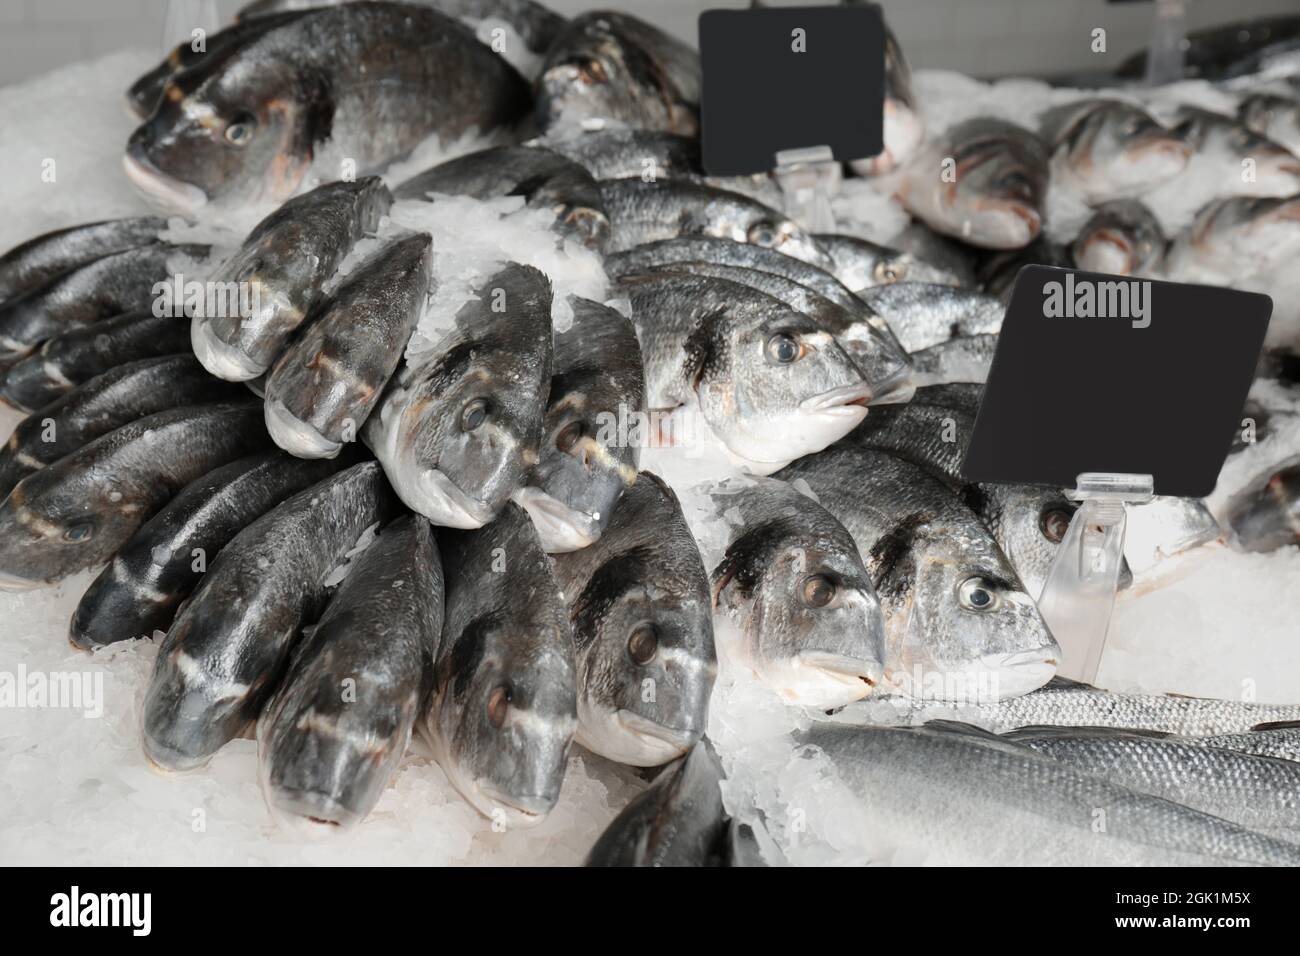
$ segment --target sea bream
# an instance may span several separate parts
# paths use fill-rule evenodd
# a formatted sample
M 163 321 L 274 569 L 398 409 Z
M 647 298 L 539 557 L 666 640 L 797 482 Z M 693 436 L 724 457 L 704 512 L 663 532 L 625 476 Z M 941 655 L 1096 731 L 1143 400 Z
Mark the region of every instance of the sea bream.
M 575 651 L 564 600 L 528 516 L 509 502 L 496 520 L 474 531 L 437 531 L 447 591 L 444 622 L 434 670 L 434 684 L 430 705 L 419 724 L 441 766 L 462 797 L 494 823 L 516 828 L 540 823 L 558 802 L 577 721 Z
M 585 548 L 600 538 L 625 490 L 635 483 L 641 443 L 649 440 L 642 424 L 645 407 L 644 369 L 635 330 L 628 319 L 612 307 L 571 295 L 572 322 L 568 330 L 554 333 L 554 365 L 537 462 L 528 474 L 526 485 L 515 493 L 515 501 L 528 511 L 546 551 L 556 553 Z
M 591 751 L 624 764 L 652 767 L 678 758 L 698 741 L 704 733 L 717 668 L 708 577 L 675 493 L 656 475 L 643 471 L 628 491 L 600 540 L 585 549 L 554 556 L 555 575 L 566 600 L 576 653 L 578 742 Z
M 237 284 L 245 293 L 252 310 L 227 309 L 223 315 L 195 315 L 191 332 L 194 352 L 213 375 L 233 381 L 246 381 L 259 377 L 272 365 L 288 339 L 320 301 L 323 287 L 362 236 L 375 230 L 392 203 L 391 193 L 377 176 L 329 183 L 288 201 L 256 225 L 233 256 L 226 260 L 212 277 L 212 283 Z
M 1300 155 L 1300 98 L 1263 92 L 1246 96 L 1238 106 L 1237 118 L 1246 128 L 1283 146 L 1295 154 Z
M 817 233 L 813 238 L 832 260 L 832 272 L 850 290 L 857 292 L 874 287 L 907 281 L 956 285 L 960 284 L 949 271 L 924 260 L 910 252 L 876 243 L 853 235 Z
M 0 257 L 0 303 L 37 288 L 60 274 L 104 256 L 157 242 L 159 233 L 167 228 L 166 221 L 159 217 L 146 216 L 109 220 L 68 227 L 40 235 L 15 247 Z
M 1142 107 L 1116 99 L 1088 98 L 1049 109 L 1040 118 L 1042 133 L 1053 152 L 1052 165 L 1061 181 L 1090 203 L 1137 195 L 1155 188 L 1177 176 L 1185 169 L 1194 149 L 1178 132 L 1166 129 Z
M 229 383 L 210 377 L 190 354 L 179 354 L 121 365 L 94 378 L 29 416 L 18 424 L 0 453 L 0 500 L 22 479 L 85 445 L 91 441 L 138 418 L 180 406 L 240 398 L 241 393 Z
M 406 343 L 419 320 L 429 287 L 432 241 L 427 233 L 416 233 L 381 246 L 353 269 L 308 320 L 305 328 L 284 350 L 264 382 L 266 427 L 279 446 L 299 457 L 335 457 L 346 442 L 355 441 L 402 357 Z
M 157 413 L 125 424 L 23 479 L 0 505 L 0 590 L 21 590 L 56 581 L 77 571 L 106 562 L 148 519 L 189 482 L 220 465 L 270 445 L 270 440 L 260 422 L 260 405 L 250 398 L 225 404 L 187 406 Z
M 1300 191 L 1300 158 L 1284 146 L 1248 128 L 1234 117 L 1183 105 L 1178 111 L 1175 131 L 1196 154 L 1199 160 L 1212 159 L 1220 164 L 1213 195 L 1289 196 Z M 1245 167 L 1250 162 L 1248 177 Z
M 1159 222 L 1149 208 L 1139 200 L 1123 199 L 1107 202 L 1097 207 L 1093 214 L 1081 228 L 1071 247 L 1075 265 L 1081 270 L 1115 275 L 1152 276 L 1165 256 L 1166 240 Z
M 624 13 L 597 10 L 572 19 L 549 48 L 536 85 L 538 126 L 545 131 L 611 124 L 691 135 L 698 133 L 698 107 L 700 92 L 700 61 L 695 50 L 649 23 Z
M 1173 241 L 1166 256 L 1165 270 L 1171 280 L 1209 283 L 1235 283 L 1248 276 L 1270 271 L 1300 254 L 1300 198 L 1299 194 L 1285 198 L 1236 196 L 1214 200 L 1199 210 L 1191 222 Z
M 1046 683 L 1053 675 L 1061 652 L 1025 587 L 989 531 L 948 486 L 917 465 L 882 451 L 861 447 L 849 439 L 794 463 L 775 475 L 786 482 L 805 481 L 821 504 L 845 526 L 857 544 L 884 613 L 886 642 L 884 664 L 889 684 L 912 697 L 990 700 L 1021 695 Z
M 439 194 L 466 195 L 481 199 L 518 195 L 524 197 L 528 206 L 554 212 L 557 233 L 594 250 L 603 251 L 609 241 L 610 227 L 595 179 L 583 166 L 559 154 L 537 146 L 498 146 L 464 155 L 442 163 L 412 177 L 393 189 L 394 198 L 427 200 Z
M 76 327 L 45 341 L 38 350 L 15 363 L 0 378 L 0 401 L 25 413 L 46 405 L 97 375 L 132 362 L 190 351 L 190 322 L 186 317 L 156 316 L 150 311 L 137 311 L 96 321 L 91 325 Z
M 53 278 L 0 305 L 0 369 L 6 368 L 32 352 L 46 340 L 65 332 L 113 316 L 132 311 L 154 308 L 159 297 L 155 285 L 172 277 L 173 264 L 185 259 L 204 260 L 210 247 L 195 244 L 181 245 L 153 242 L 102 256 L 58 274 Z
M 911 353 L 912 369 L 912 383 L 918 388 L 933 385 L 956 383 L 984 383 L 987 379 L 996 349 L 998 335 L 983 333 L 967 336 L 960 336 Z
M 286 677 L 257 724 L 259 775 L 268 806 L 279 818 L 349 828 L 362 821 L 372 810 L 397 769 L 430 691 L 443 614 L 443 573 L 428 521 L 410 513 L 389 524 L 354 562 L 317 623 L 294 650 Z M 352 686 L 352 696 L 340 690 Z
M 511 263 L 485 280 L 455 316 L 455 326 L 432 349 L 416 354 L 399 370 L 375 413 L 368 419 L 363 434 L 404 502 L 437 525 L 474 529 L 492 520 L 537 462 L 553 365 L 550 282 L 537 268 Z
M 867 289 L 860 293 L 861 299 L 887 324 L 907 352 L 913 352 L 945 342 L 955 337 L 998 333 L 1005 313 L 1005 305 L 996 297 L 983 292 L 941 284 L 909 281 Z
M 871 694 L 883 681 L 885 646 L 884 622 L 880 604 L 854 541 L 846 529 L 810 496 L 775 479 L 732 479 L 709 489 L 710 500 L 727 530 L 726 551 L 711 576 L 714 605 L 738 624 L 741 641 L 733 653 L 760 679 L 790 703 L 820 708 L 838 707 Z
M 161 642 L 143 704 L 142 733 L 145 756 L 160 769 L 179 771 L 203 766 L 223 745 L 250 726 L 282 680 L 290 654 L 303 626 L 315 621 L 327 602 L 331 578 L 368 529 L 389 519 L 398 509 L 378 463 L 365 461 L 292 495 L 237 534 L 218 554 Z
M 168 79 L 154 113 L 129 137 L 124 162 L 128 178 L 149 198 L 171 209 L 191 213 L 209 202 L 283 201 L 300 189 L 314 161 L 336 156 L 354 162 L 357 173 L 368 173 L 408 154 L 419 142 L 436 133 L 447 143 L 473 130 L 485 131 L 514 123 L 528 113 L 532 100 L 526 81 L 461 23 L 425 6 L 374 2 L 314 9 L 274 24 L 239 43 L 223 44 L 221 33 L 209 38 L 210 55 Z
M 1043 227 L 1048 176 L 1048 152 L 1044 143 L 1034 134 L 1020 126 L 990 117 L 964 121 L 927 142 L 904 168 L 898 194 L 909 211 L 935 231 L 983 248 L 1012 249 L 1023 247 L 1040 235 Z
M 756 290 L 725 280 L 666 271 L 621 277 L 618 291 L 629 297 L 646 368 L 647 407 L 669 426 L 673 441 L 679 440 L 677 415 L 698 413 L 729 453 L 752 472 L 767 473 L 800 456 L 825 447 L 852 429 L 866 414 L 865 402 L 872 396 L 868 382 L 834 338 L 809 317 Z
M 335 462 L 296 459 L 280 451 L 263 451 L 223 464 L 188 484 L 124 544 L 83 595 L 72 616 L 68 637 L 73 645 L 87 650 L 119 641 L 152 637 L 168 630 L 182 601 L 187 598 L 216 556 L 234 536 L 286 498 L 326 478 L 342 466 Z

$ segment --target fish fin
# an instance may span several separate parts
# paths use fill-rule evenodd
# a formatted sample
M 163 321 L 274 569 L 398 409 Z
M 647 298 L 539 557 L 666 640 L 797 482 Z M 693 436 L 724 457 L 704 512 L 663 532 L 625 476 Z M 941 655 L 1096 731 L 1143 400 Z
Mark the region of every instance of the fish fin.
M 1052 678 L 1041 690 L 1079 689 L 1097 691 L 1104 693 L 1109 693 L 1094 685 L 1057 675 Z
M 1276 721 L 1264 722 L 1254 725 L 1250 728 L 1250 732 L 1268 731 L 1277 730 L 1300 730 L 1300 721 L 1288 720 Z

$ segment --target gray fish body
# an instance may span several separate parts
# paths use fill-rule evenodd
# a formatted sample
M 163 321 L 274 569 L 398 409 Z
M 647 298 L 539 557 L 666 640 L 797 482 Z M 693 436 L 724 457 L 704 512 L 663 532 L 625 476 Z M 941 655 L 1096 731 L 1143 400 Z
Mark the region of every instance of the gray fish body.
M 639 435 L 638 417 L 645 411 L 644 368 L 634 326 L 622 314 L 605 305 L 574 296 L 569 299 L 574 318 L 569 330 L 554 333 L 554 366 L 537 463 L 532 467 L 526 486 L 516 493 L 516 501 L 527 510 L 548 553 L 564 552 L 588 546 L 601 536 L 625 490 L 636 481 L 640 445 L 648 436 Z
M 1300 459 L 1269 473 L 1251 486 L 1237 493 L 1226 505 L 1226 523 L 1231 531 L 1234 546 L 1242 550 L 1257 552 L 1266 552 L 1300 543 Z
M 137 419 L 104 435 L 19 482 L 0 507 L 0 588 L 23 589 L 60 579 L 79 570 L 106 562 L 149 518 L 188 483 L 220 465 L 270 445 L 260 419 L 260 407 L 251 399 L 223 404 L 182 407 Z
M 998 298 L 982 292 L 932 283 L 901 282 L 866 290 L 861 297 L 890 327 L 906 350 L 913 352 L 959 337 L 999 332 L 1006 308 Z
M 509 502 L 494 522 L 472 532 L 439 531 L 438 538 L 446 581 L 446 605 L 430 706 L 420 723 L 442 768 L 462 796 L 481 813 L 507 826 L 531 826 L 541 821 L 557 804 L 576 725 L 576 670 L 573 643 L 563 597 L 527 514 Z
M 372 810 L 398 767 L 430 690 L 443 613 L 443 573 L 428 521 L 409 513 L 388 525 L 355 561 L 316 625 L 294 650 L 286 678 L 260 717 L 257 728 L 260 776 L 269 807 L 277 814 L 348 828 L 362 821 Z M 350 697 L 340 689 L 354 688 Z
M 883 678 L 885 647 L 883 614 L 870 578 L 849 532 L 812 498 L 774 479 L 743 479 L 718 485 L 710 494 L 717 516 L 727 523 L 727 546 L 722 560 L 711 574 L 714 604 L 737 622 L 742 640 L 737 656 L 763 681 L 790 703 L 822 708 L 837 707 L 870 694 Z
M 191 333 L 195 353 L 212 374 L 236 382 L 256 378 L 271 367 L 287 340 L 322 299 L 322 288 L 362 236 L 375 230 L 393 200 L 387 188 L 376 176 L 357 180 L 332 182 L 288 201 L 256 225 L 237 252 L 212 276 L 213 283 L 243 283 L 254 306 L 253 315 L 241 315 L 235 308 L 223 315 L 194 317 Z
M 869 573 L 884 614 L 886 639 L 885 662 L 888 681 L 913 697 L 1001 699 L 1040 687 L 1052 677 L 1060 652 L 1034 602 L 990 532 L 948 486 L 921 467 L 887 453 L 857 445 L 851 437 L 777 472 L 776 477 L 787 482 L 806 481 L 819 502 L 851 533 Z
M 818 723 L 800 737 L 802 743 L 819 749 L 832 761 L 842 783 L 860 799 L 873 828 L 926 852 L 927 864 L 1146 865 L 1297 865 L 1300 848 L 1173 802 L 1145 795 L 1066 766 L 1025 747 L 960 724 L 938 722 L 915 728 L 847 727 Z M 1098 811 L 1104 812 L 1105 829 L 1097 828 Z
M 543 131 L 609 123 L 694 136 L 698 133 L 698 108 L 700 89 L 700 62 L 696 51 L 648 23 L 626 14 L 598 10 L 571 19 L 547 52 L 537 83 L 537 121 Z
M 601 181 L 601 193 L 612 228 L 610 251 L 619 252 L 654 241 L 689 236 L 706 236 L 748 243 L 771 249 L 823 268 L 830 268 L 830 259 L 818 246 L 810 234 L 783 213 L 741 194 L 681 180 L 642 181 L 638 179 Z
M 913 382 L 919 388 L 927 386 L 954 383 L 984 383 L 987 379 L 996 349 L 998 335 L 985 333 L 958 337 L 911 353 Z
M 431 236 L 420 233 L 384 245 L 356 267 L 311 317 L 307 325 L 278 358 L 264 385 L 267 429 L 278 445 L 298 457 L 335 457 L 346 442 L 355 440 L 401 360 L 404 348 L 421 315 L 430 281 Z
M 405 181 L 394 189 L 394 198 L 427 200 L 431 194 L 467 195 L 482 199 L 521 194 L 529 206 L 552 211 L 556 216 L 555 231 L 591 249 L 603 251 L 609 240 L 610 226 L 595 179 L 583 166 L 551 150 L 534 146 L 500 146 L 472 153 L 444 162 Z
M 83 595 L 73 615 L 70 630 L 71 644 L 87 650 L 119 641 L 153 636 L 157 631 L 167 632 L 179 607 L 204 574 L 206 567 L 235 535 L 291 495 L 327 477 L 338 467 L 335 463 L 298 460 L 277 451 L 259 453 L 222 465 L 187 485 L 125 543 Z
M 1170 278 L 1180 281 L 1233 283 L 1248 275 L 1276 268 L 1300 252 L 1300 197 L 1293 196 L 1288 198 L 1235 196 L 1214 200 L 1198 211 L 1190 224 L 1173 241 L 1167 253 L 1165 267 Z
M 1084 225 L 1071 246 L 1075 262 L 1079 269 L 1116 275 L 1150 276 L 1163 260 L 1166 243 L 1161 226 L 1149 208 L 1139 200 L 1115 200 L 1101 205 Z
M 326 582 L 367 528 L 390 517 L 396 506 L 378 463 L 366 462 L 343 471 L 286 499 L 244 529 L 224 547 L 176 617 L 161 644 L 145 697 L 142 723 L 144 752 L 155 765 L 168 770 L 185 770 L 204 765 L 221 746 L 241 733 L 257 716 L 282 679 L 291 650 L 303 625 L 317 618 L 329 595 Z
M 433 349 L 403 366 L 365 428 L 365 439 L 381 462 L 402 501 L 440 527 L 477 528 L 490 521 L 524 482 L 530 465 L 537 460 L 554 357 L 551 315 L 551 287 L 546 277 L 534 268 L 511 263 L 486 280 L 456 315 L 455 326 Z
M 1250 130 L 1282 145 L 1293 153 L 1300 154 L 1300 99 L 1268 93 L 1257 93 L 1246 97 L 1238 106 L 1238 119 Z
M 191 351 L 189 319 L 168 316 L 158 317 L 145 310 L 99 320 L 91 325 L 71 329 L 44 342 L 38 350 L 10 367 L 0 380 L 0 400 L 22 411 L 32 411 L 46 405 L 92 378 L 118 366 L 140 360 Z
M 627 492 L 604 534 L 591 547 L 554 557 L 555 576 L 565 597 L 576 651 L 578 743 L 610 759 L 638 766 L 655 766 L 677 758 L 699 741 L 705 730 L 716 665 L 709 584 L 697 548 L 674 493 L 657 476 L 644 471 Z
M 923 260 L 909 252 L 875 243 L 855 236 L 835 234 L 815 234 L 814 238 L 822 249 L 831 257 L 833 274 L 847 287 L 856 293 L 869 288 L 901 282 L 929 282 L 947 285 L 961 285 L 948 271 Z
M 64 272 L 87 264 L 98 258 L 158 241 L 158 233 L 167 228 L 166 220 L 158 217 L 135 217 L 84 224 L 50 232 L 22 243 L 0 257 L 0 303 L 37 288 Z
M 1091 203 L 1138 194 L 1157 187 L 1184 171 L 1193 150 L 1176 131 L 1167 130 L 1142 108 L 1119 100 L 1096 98 L 1082 100 L 1048 110 L 1041 118 L 1043 134 L 1054 150 L 1053 162 L 1062 170 L 1064 178 Z
M 1067 765 L 1141 793 L 1160 797 L 1292 842 L 1300 833 L 1300 764 L 1199 745 L 1194 739 L 1189 741 L 1110 728 L 1030 727 L 1006 735 L 1010 738 Z
M 240 397 L 233 387 L 209 376 L 192 356 L 183 354 L 143 360 L 123 365 L 99 375 L 41 409 L 19 423 L 0 454 L 0 498 L 7 494 L 20 480 L 99 437 L 134 420 L 175 407 Z
M 1192 738 L 1199 746 L 1225 749 L 1251 755 L 1300 762 L 1300 724 L 1281 723 L 1275 726 L 1265 724 L 1243 733 Z
M 174 245 L 158 242 L 151 243 L 108 254 L 59 274 L 44 284 L 0 305 L 0 369 L 31 353 L 46 340 L 70 330 L 122 313 L 150 308 L 155 302 L 154 284 L 170 277 L 168 260 L 179 255 L 200 259 L 207 257 L 209 247 L 197 245 Z

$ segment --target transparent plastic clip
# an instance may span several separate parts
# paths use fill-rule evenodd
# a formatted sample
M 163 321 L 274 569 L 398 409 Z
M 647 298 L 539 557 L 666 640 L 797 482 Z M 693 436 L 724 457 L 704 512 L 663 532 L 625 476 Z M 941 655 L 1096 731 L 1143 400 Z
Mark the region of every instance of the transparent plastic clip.
M 814 232 L 834 232 L 836 224 L 832 208 L 832 200 L 839 190 L 843 173 L 828 145 L 780 151 L 776 155 L 776 165 L 773 172 L 783 193 L 784 212 L 805 228 Z

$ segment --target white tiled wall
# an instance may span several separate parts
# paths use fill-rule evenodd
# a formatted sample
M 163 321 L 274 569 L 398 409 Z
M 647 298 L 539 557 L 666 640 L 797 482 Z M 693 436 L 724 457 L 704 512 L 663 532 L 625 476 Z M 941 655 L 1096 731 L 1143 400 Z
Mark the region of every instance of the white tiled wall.
M 1033 74 L 1086 70 L 1115 64 L 1146 43 L 1153 3 L 1108 3 L 1104 0 L 882 0 L 887 16 L 914 67 L 949 68 L 978 75 Z M 0 0 L 0 85 L 21 81 L 63 64 L 135 44 L 165 49 L 164 27 L 170 7 L 183 23 L 207 16 L 224 23 L 244 0 Z M 552 0 L 547 5 L 567 15 L 595 7 L 630 10 L 693 42 L 698 12 L 711 7 L 748 7 L 748 0 Z M 1253 16 L 1286 13 L 1300 14 L 1300 0 L 1187 0 L 1192 28 Z M 1103 63 L 1089 49 L 1090 31 L 1100 25 L 1108 30 L 1109 50 Z M 783 0 L 788 4 L 826 3 L 832 0 Z

